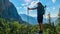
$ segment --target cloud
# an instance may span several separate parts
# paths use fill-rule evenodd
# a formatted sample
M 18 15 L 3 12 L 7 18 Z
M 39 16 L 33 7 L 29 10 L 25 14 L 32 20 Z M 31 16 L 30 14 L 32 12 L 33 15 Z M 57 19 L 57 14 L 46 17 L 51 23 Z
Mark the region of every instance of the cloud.
M 53 7 L 53 11 L 54 10 L 57 8 Z
M 17 13 L 19 14 L 23 14 L 23 12 L 21 11 L 19 12 Z
M 21 6 L 25 6 L 27 4 L 21 4 Z
M 52 0 L 53 3 L 57 2 L 55 1 L 57 0 Z
M 57 14 L 51 14 L 50 16 L 51 18 L 56 17 L 57 17 Z M 48 18 L 48 15 L 44 15 L 44 18 Z
M 24 3 L 26 4 L 21 4 L 22 7 L 27 7 L 29 3 Z
M 37 17 L 37 14 L 28 14 L 33 17 Z
M 28 3 L 29 2 L 31 2 L 31 0 L 23 0 Z
M 52 17 L 57 17 L 58 15 L 57 14 L 53 14 L 53 15 L 50 16 Z
M 39 3 L 39 0 L 38 1 Z
M 30 5 L 28 6 L 31 8 L 35 6 L 38 2 L 39 1 L 32 1 Z
M 23 7 L 16 7 L 17 9 L 21 9 Z

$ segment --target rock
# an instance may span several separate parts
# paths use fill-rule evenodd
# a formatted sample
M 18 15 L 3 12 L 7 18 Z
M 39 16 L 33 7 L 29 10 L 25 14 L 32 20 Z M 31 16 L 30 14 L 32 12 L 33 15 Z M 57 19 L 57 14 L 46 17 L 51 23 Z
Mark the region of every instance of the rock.
M 0 0 L 0 17 L 6 18 L 7 19 L 11 19 L 11 18 L 20 22 L 21 24 L 22 22 L 22 20 L 20 16 L 19 16 L 15 7 L 11 2 L 8 1 L 10 0 Z

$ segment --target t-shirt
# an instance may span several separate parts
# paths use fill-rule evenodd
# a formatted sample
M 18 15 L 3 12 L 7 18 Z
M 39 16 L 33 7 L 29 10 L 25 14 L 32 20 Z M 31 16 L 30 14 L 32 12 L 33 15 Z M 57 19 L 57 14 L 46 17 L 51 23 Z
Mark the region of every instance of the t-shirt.
M 39 7 L 37 7 L 37 14 L 38 16 L 42 16 L 43 15 L 42 11 L 43 13 L 43 8 L 45 7 L 41 6 Z

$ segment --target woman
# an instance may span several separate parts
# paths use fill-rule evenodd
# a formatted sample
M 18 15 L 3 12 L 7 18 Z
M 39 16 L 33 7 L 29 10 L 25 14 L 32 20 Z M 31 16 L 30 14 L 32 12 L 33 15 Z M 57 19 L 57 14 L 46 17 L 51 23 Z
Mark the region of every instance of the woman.
M 37 9 L 37 19 L 39 24 L 40 30 L 39 34 L 43 34 L 43 16 L 45 12 L 45 10 L 44 10 L 46 6 L 45 7 L 39 2 L 38 1 L 37 6 L 36 8 L 28 8 L 28 10 L 32 10 Z

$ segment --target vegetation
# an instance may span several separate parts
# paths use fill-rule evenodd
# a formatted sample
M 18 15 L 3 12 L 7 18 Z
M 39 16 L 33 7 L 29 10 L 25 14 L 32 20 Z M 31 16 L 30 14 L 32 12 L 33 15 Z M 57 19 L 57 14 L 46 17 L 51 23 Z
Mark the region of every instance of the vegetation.
M 36 25 L 30 25 L 26 24 L 28 25 L 23 24 L 19 24 L 19 22 L 18 21 L 14 21 L 3 19 L 5 18 L 0 18 L 0 34 L 29 34 L 27 33 L 31 34 L 35 34 L 39 32 L 39 28 L 38 27 L 40 26 Z M 44 24 L 44 34 L 60 34 L 60 23 L 59 23 L 55 26 L 54 27 L 54 23 L 50 23 L 52 24 Z

